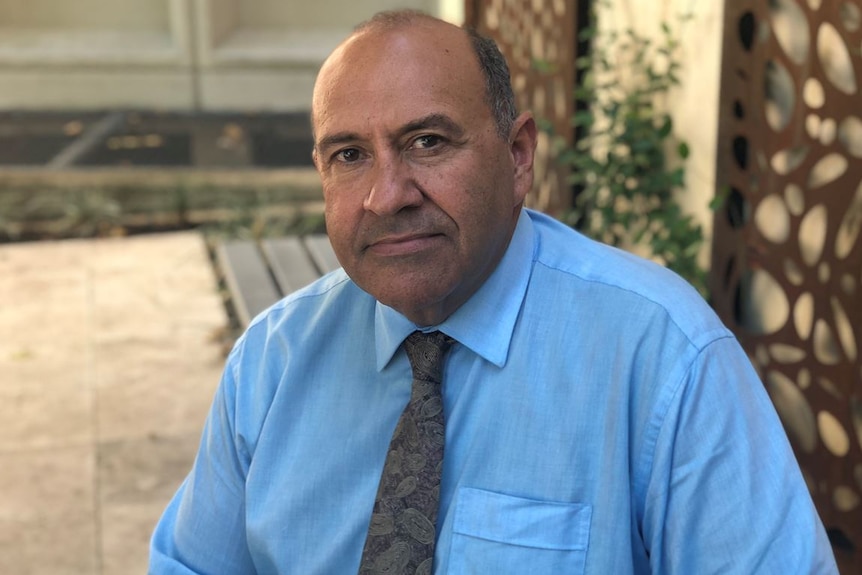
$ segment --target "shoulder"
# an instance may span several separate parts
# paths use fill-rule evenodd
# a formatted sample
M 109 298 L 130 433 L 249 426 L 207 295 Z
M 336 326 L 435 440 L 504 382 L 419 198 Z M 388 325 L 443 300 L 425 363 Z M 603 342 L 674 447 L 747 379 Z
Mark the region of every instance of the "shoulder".
M 530 211 L 536 238 L 536 248 L 534 258 L 534 280 L 545 280 L 573 291 L 575 297 L 584 305 L 588 305 L 593 313 L 608 315 L 622 315 L 633 321 L 639 317 L 660 315 L 666 318 L 697 348 L 701 348 L 718 339 L 732 336 L 704 299 L 687 281 L 663 266 L 625 251 L 593 240 L 549 216 Z
M 327 274 L 305 287 L 288 295 L 254 318 L 248 327 L 247 332 L 268 331 L 277 330 L 285 321 L 310 325 L 333 320 L 346 308 L 351 308 L 364 302 L 373 305 L 373 299 L 364 292 L 340 268 Z M 292 325 L 295 330 L 299 325 Z
M 282 362 L 288 350 L 291 354 L 312 354 L 325 344 L 332 341 L 336 334 L 368 329 L 372 325 L 375 307 L 375 300 L 355 284 L 341 268 L 280 300 L 254 318 L 235 344 L 230 360 L 237 364 Z
M 226 361 L 222 385 L 225 398 L 239 416 L 236 432 L 243 436 L 251 448 L 278 393 L 292 393 L 308 384 L 316 370 L 322 366 L 321 358 L 331 356 L 332 350 L 350 349 L 350 341 L 366 338 L 373 324 L 375 306 L 373 298 L 361 290 L 341 270 L 337 270 L 277 302 L 254 319 L 235 343 Z

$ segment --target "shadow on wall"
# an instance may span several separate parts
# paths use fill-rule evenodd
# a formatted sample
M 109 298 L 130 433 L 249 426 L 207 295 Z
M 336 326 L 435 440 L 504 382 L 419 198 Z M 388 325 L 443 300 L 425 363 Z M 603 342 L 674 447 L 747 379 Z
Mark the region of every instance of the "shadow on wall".
M 173 166 L 241 168 L 311 167 L 312 139 L 308 113 L 258 114 L 210 114 L 135 112 L 115 112 L 90 112 L 9 112 L 0 114 L 0 166 L 43 166 L 53 169 L 73 167 L 114 166 Z

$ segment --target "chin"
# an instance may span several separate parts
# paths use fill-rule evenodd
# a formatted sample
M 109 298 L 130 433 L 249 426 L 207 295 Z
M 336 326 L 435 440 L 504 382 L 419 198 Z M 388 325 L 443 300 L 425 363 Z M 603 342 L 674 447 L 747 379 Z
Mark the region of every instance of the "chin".
M 443 290 L 430 291 L 426 290 L 417 291 L 414 287 L 405 287 L 399 290 L 397 286 L 390 285 L 382 292 L 378 291 L 378 296 L 372 291 L 368 290 L 377 300 L 385 305 L 394 309 L 415 322 L 417 315 L 424 315 L 423 310 L 433 310 L 440 307 L 446 296 Z

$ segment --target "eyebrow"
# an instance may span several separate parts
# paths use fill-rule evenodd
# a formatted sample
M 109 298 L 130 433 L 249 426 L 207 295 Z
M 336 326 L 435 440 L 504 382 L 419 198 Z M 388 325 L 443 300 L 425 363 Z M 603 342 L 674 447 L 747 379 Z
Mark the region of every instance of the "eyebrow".
M 318 150 L 323 150 L 330 147 L 354 141 L 360 139 L 357 134 L 349 132 L 341 132 L 323 137 L 314 145 L 314 148 Z
M 407 133 L 429 129 L 439 129 L 447 132 L 457 139 L 463 135 L 463 129 L 451 117 L 438 113 L 434 113 L 408 123 L 399 130 L 399 136 Z
M 396 140 L 406 134 L 429 129 L 436 129 L 448 132 L 453 138 L 458 139 L 463 137 L 463 128 L 447 115 L 438 113 L 434 113 L 409 122 L 398 129 L 393 139 Z M 320 151 L 334 146 L 357 141 L 362 139 L 356 132 L 338 132 L 323 137 L 315 144 L 315 148 Z

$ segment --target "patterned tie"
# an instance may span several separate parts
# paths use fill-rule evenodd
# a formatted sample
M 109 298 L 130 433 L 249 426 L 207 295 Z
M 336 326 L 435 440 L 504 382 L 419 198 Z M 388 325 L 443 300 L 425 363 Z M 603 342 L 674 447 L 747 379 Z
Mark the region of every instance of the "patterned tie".
M 404 574 L 431 575 L 436 530 L 435 525 L 438 507 L 444 443 L 443 407 L 441 393 L 442 360 L 453 340 L 439 331 L 428 334 L 416 331 L 405 340 L 405 346 L 413 371 L 412 398 L 399 420 L 390 443 L 363 552 L 360 573 L 400 575 Z

